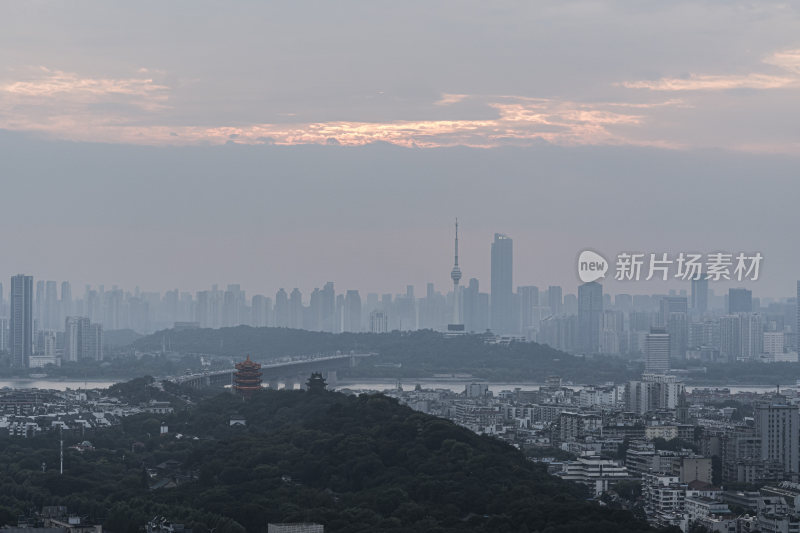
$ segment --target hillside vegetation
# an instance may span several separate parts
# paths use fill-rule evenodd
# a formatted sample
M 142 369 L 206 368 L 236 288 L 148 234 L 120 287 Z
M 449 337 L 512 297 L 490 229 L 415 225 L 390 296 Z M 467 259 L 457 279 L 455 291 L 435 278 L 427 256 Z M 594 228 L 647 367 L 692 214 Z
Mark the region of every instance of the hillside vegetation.
M 254 359 L 263 361 L 283 356 L 333 352 L 376 352 L 377 356 L 361 362 L 358 367 L 342 372 L 339 376 L 403 378 L 428 377 L 438 373 L 467 373 L 477 377 L 494 380 L 522 380 L 543 382 L 549 375 L 558 374 L 575 381 L 594 382 L 630 379 L 641 373 L 641 365 L 630 365 L 620 358 L 606 357 L 586 358 L 574 356 L 536 343 L 513 343 L 509 345 L 487 344 L 482 336 L 472 335 L 450 338 L 434 331 L 394 332 L 385 334 L 353 333 L 335 334 L 283 328 L 256 328 L 241 326 L 235 328 L 175 330 L 163 331 L 138 340 L 132 346 L 141 351 L 159 351 L 167 338 L 172 350 L 184 353 L 203 353 L 238 358 L 248 354 Z
M 68 443 L 89 438 L 96 448 L 81 453 L 68 448 L 63 477 L 57 474 L 57 434 L 12 443 L 0 448 L 0 523 L 41 505 L 68 505 L 71 511 L 98 519 L 111 531 L 136 531 L 151 515 L 162 514 L 202 532 L 215 527 L 217 532 L 264 531 L 268 522 L 314 521 L 324 524 L 330 533 L 383 532 L 614 532 L 645 531 L 649 527 L 624 511 L 604 509 L 586 500 L 583 488 L 549 476 L 541 465 L 527 461 L 519 451 L 498 440 L 476 435 L 447 421 L 413 411 L 381 395 L 352 397 L 330 392 L 262 391 L 246 401 L 227 392 L 164 418 L 146 414 L 126 418 L 122 426 L 85 435 L 67 435 Z M 185 479 L 177 488 L 154 488 L 158 480 Z M 231 416 L 244 417 L 247 426 L 230 426 Z M 168 435 L 158 435 L 162 420 L 170 426 Z M 160 472 L 154 480 L 145 470 Z

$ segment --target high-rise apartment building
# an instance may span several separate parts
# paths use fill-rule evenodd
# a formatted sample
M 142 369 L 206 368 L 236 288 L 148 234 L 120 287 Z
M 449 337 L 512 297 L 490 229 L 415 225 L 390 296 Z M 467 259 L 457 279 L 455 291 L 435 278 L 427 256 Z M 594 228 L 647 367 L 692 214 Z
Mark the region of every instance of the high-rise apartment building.
M 289 296 L 288 309 L 289 307 L 289 322 L 288 327 L 295 329 L 302 329 L 304 324 L 303 317 L 303 313 L 302 294 L 298 288 L 294 288 L 291 292 Z
M 64 349 L 63 356 L 64 361 L 73 362 L 84 360 L 102 361 L 103 357 L 103 327 L 99 324 L 94 324 L 86 317 L 67 317 L 65 320 Z
M 362 304 L 360 295 L 358 290 L 347 290 L 344 299 L 344 303 L 343 330 L 347 332 L 361 332 L 361 326 Z
M 777 462 L 783 465 L 784 473 L 797 475 L 800 471 L 800 413 L 797 405 L 771 404 L 761 404 L 756 406 L 755 415 L 756 434 L 761 439 L 761 460 Z
M 44 328 L 45 318 L 45 296 L 46 288 L 45 281 L 39 279 L 36 283 L 35 304 L 33 309 L 34 317 L 34 330 Z
M 262 295 L 254 295 L 251 300 L 251 325 L 254 327 L 267 327 L 271 325 L 272 304 L 271 299 Z
M 663 297 L 660 302 L 659 323 L 661 327 L 665 328 L 670 338 L 670 358 L 678 360 L 685 359 L 688 342 L 688 304 L 687 297 L 671 296 L 669 297 Z
M 670 367 L 670 336 L 665 328 L 651 328 L 650 333 L 646 334 L 645 345 L 645 373 L 666 373 Z
M 20 274 L 11 278 L 10 295 L 9 340 L 8 344 L 12 365 L 18 368 L 27 368 L 33 351 L 33 277 Z
M 549 286 L 547 291 L 548 293 L 548 306 L 550 310 L 550 314 L 555 315 L 560 315 L 563 311 L 563 303 L 562 286 Z
M 702 316 L 708 311 L 708 298 L 709 294 L 708 289 L 708 280 L 704 278 L 699 279 L 693 279 L 691 282 L 691 307 L 694 314 Z
M 44 324 L 40 324 L 40 327 L 47 330 L 55 330 L 60 328 L 59 311 L 58 290 L 57 281 L 47 281 L 45 291 L 45 301 Z
M 229 284 L 223 296 L 222 315 L 222 324 L 227 327 L 233 327 L 242 324 L 243 313 L 245 294 L 241 289 L 239 284 Z
M 517 298 L 519 305 L 520 326 L 519 331 L 524 333 L 530 329 L 538 326 L 540 318 L 539 313 L 539 289 L 535 286 L 522 286 L 517 288 Z
M 580 285 L 578 289 L 578 349 L 584 353 L 598 353 L 600 350 L 600 342 L 601 320 L 603 312 L 603 294 L 602 285 L 597 282 L 589 282 Z
M 64 281 L 61 285 L 60 315 L 61 317 L 65 317 L 73 315 L 73 305 L 71 287 L 70 282 Z
M 381 310 L 375 310 L 370 313 L 370 333 L 388 333 L 388 317 L 387 313 Z
M 462 289 L 463 295 L 464 322 L 466 331 L 471 332 L 485 332 L 489 327 L 489 294 L 480 292 L 479 280 L 475 278 L 471 278 L 467 286 Z
M 739 315 L 727 315 L 720 317 L 719 322 L 720 337 L 719 346 L 720 358 L 724 361 L 733 362 L 740 358 L 741 354 L 741 321 Z
M 794 343 L 796 351 L 800 352 L 800 280 L 798 280 L 796 286 L 796 299 L 795 303 L 796 311 L 796 317 L 794 335 L 795 342 Z
M 327 282 L 320 292 L 320 312 L 318 324 L 318 329 L 328 332 L 336 332 L 336 296 L 333 282 Z
M 288 296 L 285 290 L 282 288 L 276 293 L 275 302 L 275 323 L 276 327 L 289 327 L 290 321 L 290 313 Z
M 763 324 L 761 315 L 757 313 L 743 313 L 739 315 L 740 323 L 741 353 L 742 360 L 756 360 L 763 353 Z
M 752 302 L 752 293 L 750 290 L 742 288 L 730 288 L 728 295 L 728 310 L 729 314 L 744 313 L 749 313 L 753 311 Z
M 0 351 L 4 351 L 8 350 L 9 324 L 9 319 L 4 317 L 0 317 Z

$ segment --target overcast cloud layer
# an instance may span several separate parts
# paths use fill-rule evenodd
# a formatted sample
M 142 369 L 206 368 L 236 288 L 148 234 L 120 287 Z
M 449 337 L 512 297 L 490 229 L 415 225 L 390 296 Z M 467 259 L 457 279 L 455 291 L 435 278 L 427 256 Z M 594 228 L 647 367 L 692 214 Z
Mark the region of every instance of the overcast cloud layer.
M 668 147 L 714 147 L 788 153 L 800 147 L 800 3 L 753 1 L 515 2 L 501 1 L 310 2 L 8 2 L 1 5 L 0 34 L 0 128 L 39 132 L 59 138 L 149 144 L 248 143 L 325 143 L 360 144 L 380 140 L 410 146 L 478 146 L 529 145 L 543 140 L 561 145 L 648 145 Z
M 308 289 L 333 279 L 339 288 L 398 292 L 406 283 L 448 285 L 453 217 L 463 220 L 463 275 L 479 277 L 488 290 L 491 233 L 506 232 L 515 239 L 516 283 L 577 285 L 573 261 L 585 246 L 602 251 L 763 251 L 765 270 L 755 292 L 775 296 L 793 294 L 800 254 L 791 237 L 800 222 L 795 200 L 800 196 L 800 4 L 767 1 L 505 2 L 79 2 L 64 4 L 29 1 L 0 3 L 0 131 L 0 171 L 4 200 L 0 215 L 5 234 L 0 273 L 29 272 L 41 278 L 194 290 L 212 283 L 240 282 L 251 291 L 270 293 L 281 286 Z M 618 289 L 649 293 L 653 286 Z

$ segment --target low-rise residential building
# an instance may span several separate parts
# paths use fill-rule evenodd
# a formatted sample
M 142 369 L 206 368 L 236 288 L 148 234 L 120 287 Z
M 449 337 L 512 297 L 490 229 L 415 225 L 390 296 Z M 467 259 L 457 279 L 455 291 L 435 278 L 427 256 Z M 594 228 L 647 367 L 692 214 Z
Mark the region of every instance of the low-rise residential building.
M 593 490 L 594 495 L 598 496 L 620 481 L 631 479 L 626 468 L 617 461 L 601 458 L 597 455 L 588 453 L 573 461 L 569 461 L 564 463 L 562 472 L 556 474 L 563 479 L 583 484 Z

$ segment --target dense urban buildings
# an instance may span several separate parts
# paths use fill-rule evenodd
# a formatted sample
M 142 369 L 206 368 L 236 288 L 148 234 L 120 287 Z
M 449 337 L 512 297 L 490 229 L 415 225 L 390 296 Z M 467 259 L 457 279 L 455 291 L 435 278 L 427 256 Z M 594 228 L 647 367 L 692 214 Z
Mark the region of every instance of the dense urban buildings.
M 489 333 L 505 340 L 534 341 L 571 353 L 621 355 L 644 361 L 648 372 L 665 372 L 676 364 L 751 361 L 767 363 L 798 361 L 797 342 L 800 317 L 795 298 L 757 298 L 746 288 L 728 288 L 726 293 L 714 289 L 705 278 L 686 281 L 684 289 L 672 289 L 662 294 L 609 294 L 598 280 L 580 284 L 574 294 L 559 286 L 520 285 L 513 290 L 513 243 L 510 237 L 496 232 L 487 254 L 491 264 L 490 293 L 481 292 L 479 279 L 472 277 L 464 287 L 458 250 L 459 238 L 457 221 L 450 291 L 438 292 L 434 283 L 428 283 L 423 296 L 417 297 L 411 284 L 400 294 L 361 293 L 356 287 L 339 293 L 331 280 L 305 294 L 300 288 L 280 289 L 274 295 L 248 294 L 239 284 L 217 285 L 193 293 L 176 289 L 164 293 L 86 285 L 81 296 L 74 294 L 70 283 L 51 280 L 34 280 L 32 276 L 20 275 L 12 277 L 7 301 L 0 283 L 0 350 L 7 350 L 15 367 L 42 367 L 63 362 L 103 361 L 106 332 L 127 329 L 143 334 L 174 327 L 218 328 L 245 325 L 256 327 L 284 327 L 334 333 L 386 332 L 425 329 L 454 333 Z
M 416 297 L 413 285 L 400 294 L 364 294 L 353 288 L 338 293 L 332 281 L 306 294 L 298 288 L 280 289 L 274 296 L 246 293 L 237 283 L 193 293 L 176 290 L 161 293 L 90 285 L 76 298 L 68 282 L 62 282 L 54 297 L 55 282 L 39 283 L 30 276 L 20 275 L 12 277 L 7 300 L 0 300 L 0 348 L 11 353 L 14 366 L 25 367 L 67 361 L 102 360 L 105 332 L 126 328 L 144 334 L 178 325 L 207 328 L 247 325 L 255 327 L 286 327 L 337 333 L 429 329 L 446 332 L 454 324 L 466 333 L 490 333 L 505 337 L 539 342 L 570 353 L 624 355 L 647 359 L 647 344 L 652 328 L 663 329 L 669 341 L 668 362 L 732 362 L 739 361 L 784 362 L 797 361 L 797 311 L 795 298 L 754 298 L 748 289 L 733 289 L 724 294 L 693 282 L 691 304 L 685 290 L 658 294 L 607 294 L 599 281 L 581 284 L 576 293 L 564 293 L 561 286 L 550 286 L 544 291 L 533 285 L 523 285 L 508 293 L 507 282 L 497 299 L 480 290 L 480 280 L 471 277 L 465 287 L 460 284 L 461 265 L 455 265 L 451 272 L 452 290 L 442 293 L 430 282 L 423 296 Z M 510 239 L 498 235 L 501 249 L 510 253 Z M 493 312 L 492 300 L 505 307 L 510 300 L 510 309 Z M 492 326 L 492 319 L 508 324 L 500 330 Z M 492 258 L 498 255 L 497 243 L 492 243 Z M 36 296 L 37 285 L 43 294 Z

